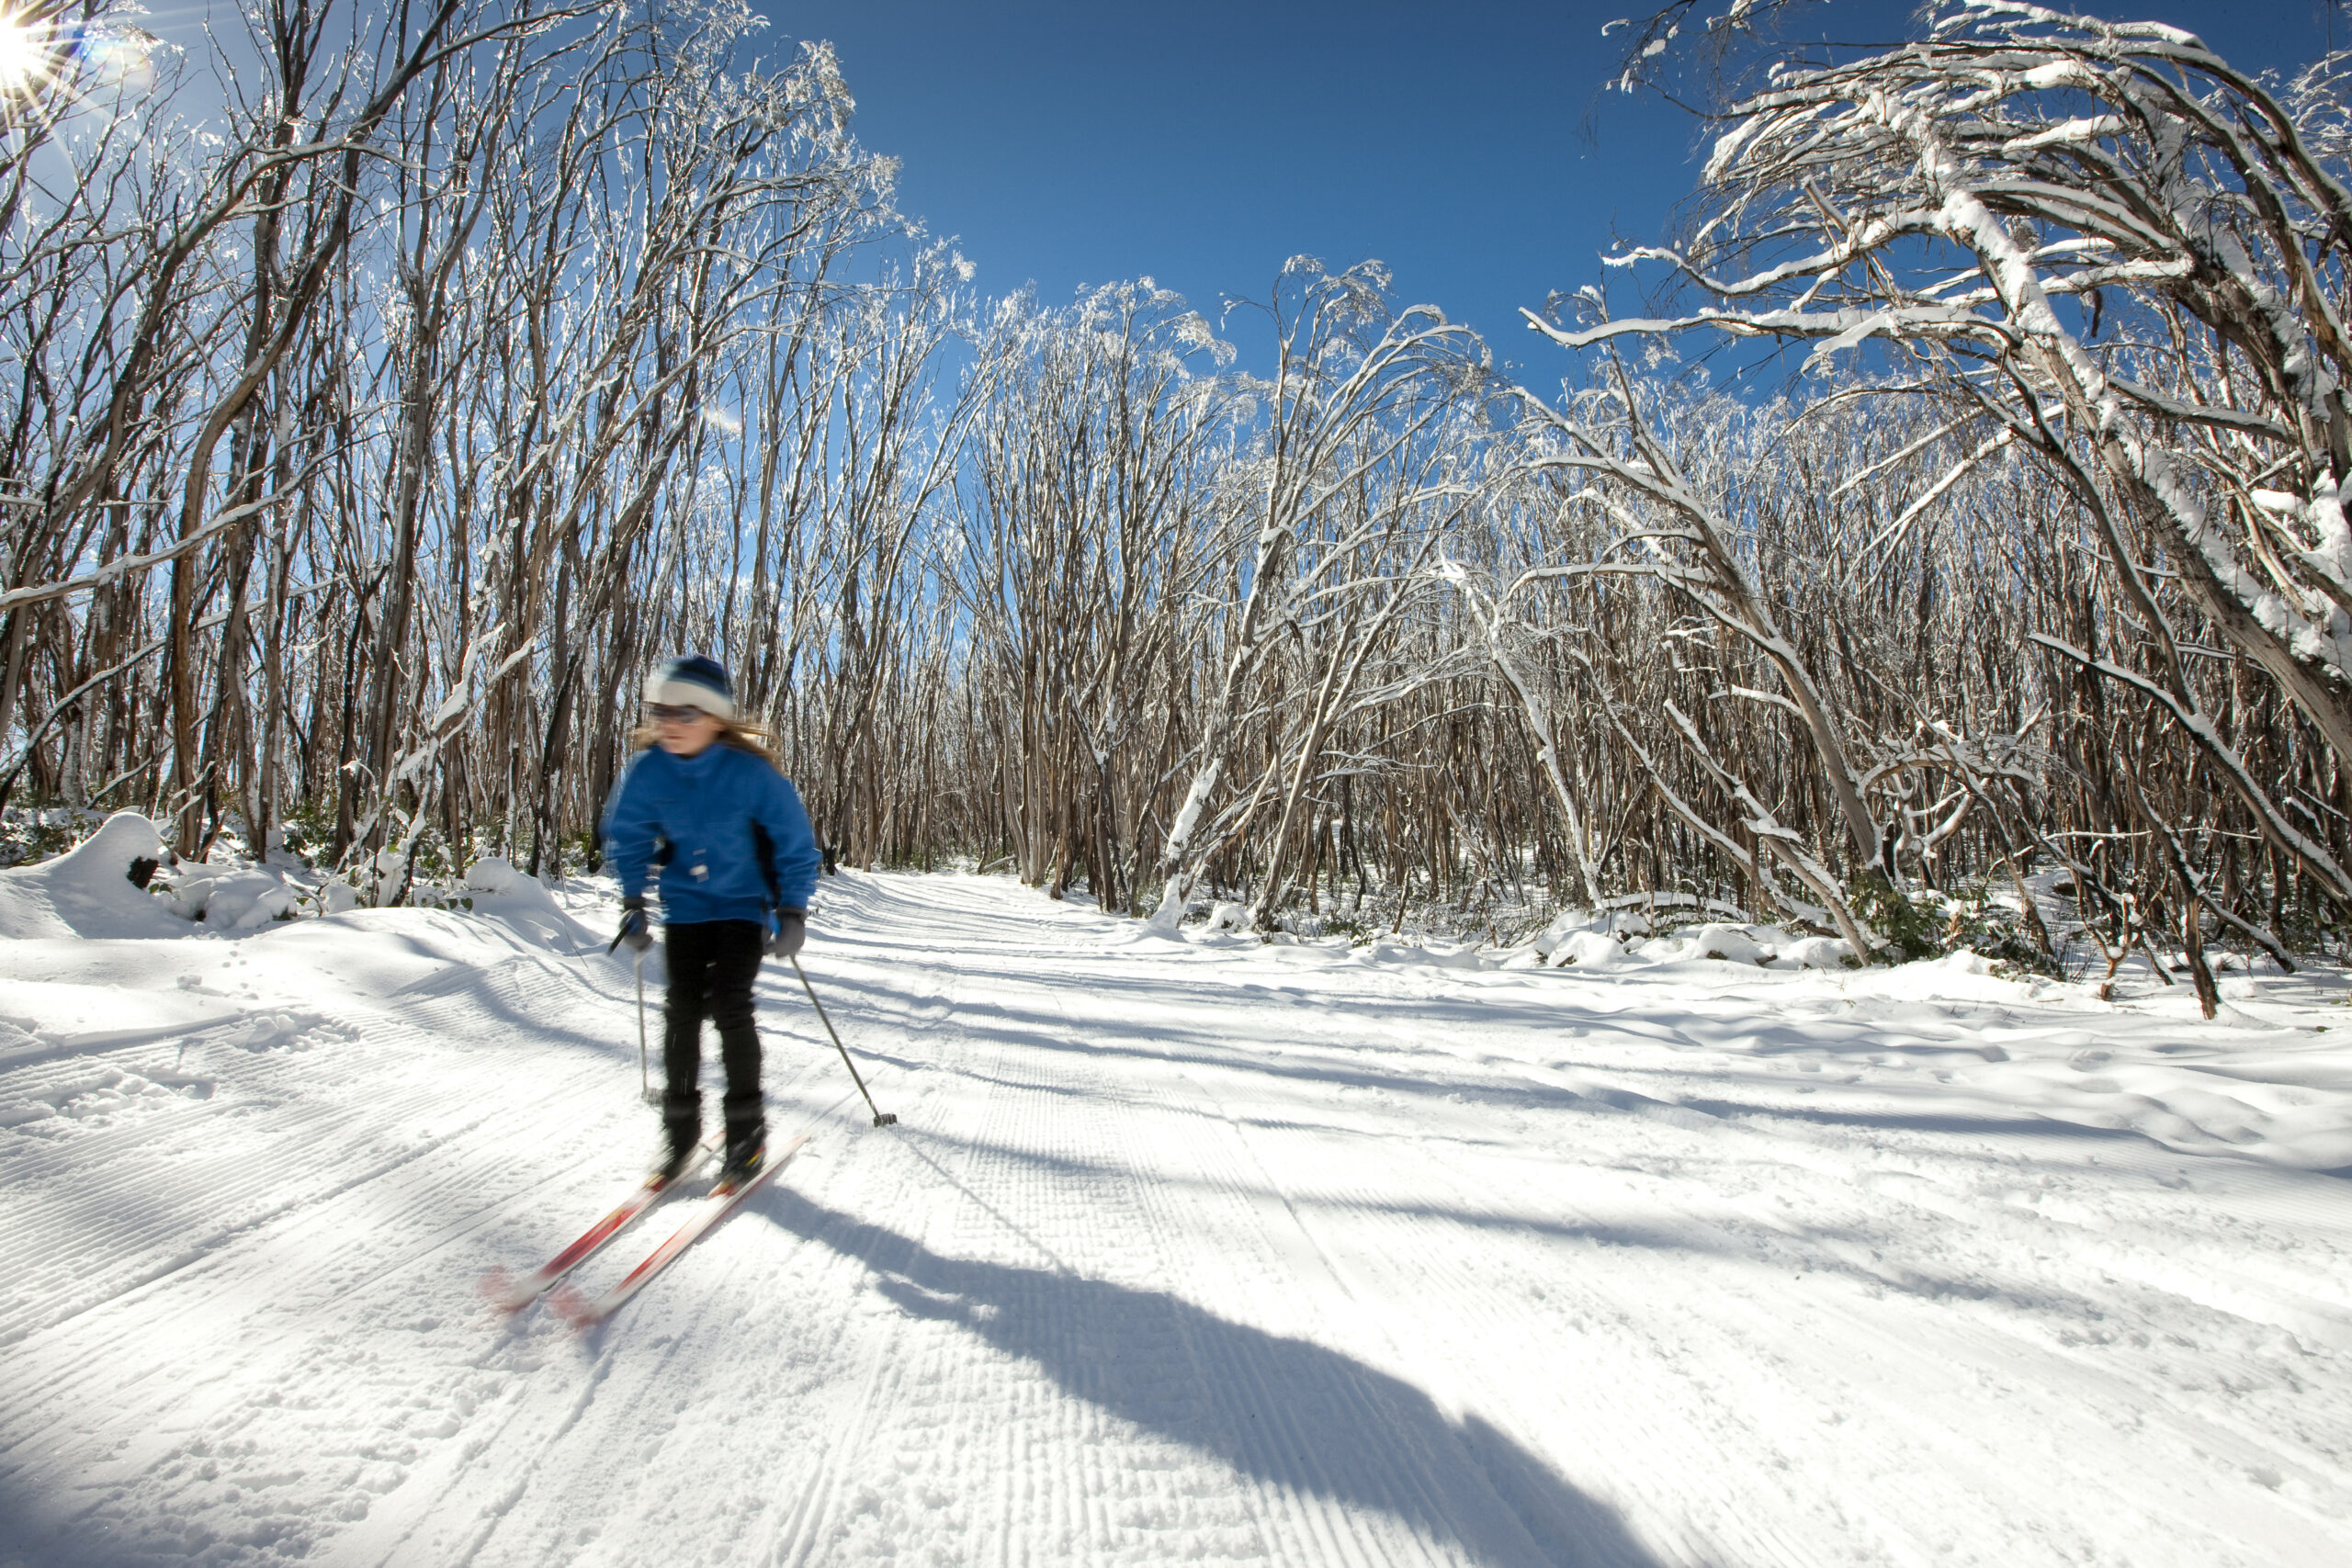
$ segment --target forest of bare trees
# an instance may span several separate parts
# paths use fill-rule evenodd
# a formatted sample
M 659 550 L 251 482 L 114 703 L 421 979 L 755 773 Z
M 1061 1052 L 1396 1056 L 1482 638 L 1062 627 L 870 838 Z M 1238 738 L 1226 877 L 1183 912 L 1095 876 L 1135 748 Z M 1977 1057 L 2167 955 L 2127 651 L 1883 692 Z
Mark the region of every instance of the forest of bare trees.
M 649 663 L 683 649 L 727 661 L 842 863 L 992 866 L 1165 923 L 1212 896 L 1242 901 L 1255 922 L 1369 930 L 1434 909 L 1468 933 L 1635 897 L 1726 905 L 1901 957 L 1965 942 L 2030 966 L 2177 958 L 2211 1008 L 2211 942 L 2291 964 L 2352 910 L 2352 416 L 2345 263 L 2352 251 L 2352 126 L 2333 62 L 2283 82 L 2243 75 L 2181 32 L 1962 0 L 1899 47 L 1832 55 L 1774 45 L 1770 6 L 1674 5 L 1632 36 L 1629 70 L 1698 73 L 1720 91 L 1711 158 L 1676 231 L 1608 263 L 1559 258 L 1571 290 L 1529 316 L 1558 357 L 1551 383 L 1513 386 L 1472 332 L 1391 298 L 1381 268 L 1293 261 L 1262 297 L 1211 318 L 1143 279 L 1062 303 L 978 295 L 965 261 L 894 210 L 891 167 L 852 138 L 850 92 L 820 44 L 775 63 L 741 1 L 422 0 L 377 19 L 316 0 L 247 0 L 248 35 L 180 60 L 89 0 L 17 13 L 40 64 L 0 78 L 1 798 L 13 807 L 146 811 L 186 856 L 291 847 L 379 902 L 492 852 L 550 877 L 583 869 Z M 2075 899 L 2082 929 L 2059 953 L 2027 884 Z M 1229 346 L 1241 326 L 1273 346 L 1254 371 Z

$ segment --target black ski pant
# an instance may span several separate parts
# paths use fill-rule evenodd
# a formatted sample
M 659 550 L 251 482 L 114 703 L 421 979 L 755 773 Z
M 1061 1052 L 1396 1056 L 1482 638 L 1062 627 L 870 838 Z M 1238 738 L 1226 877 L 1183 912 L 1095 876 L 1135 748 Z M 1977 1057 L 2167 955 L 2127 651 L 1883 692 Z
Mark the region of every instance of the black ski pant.
M 669 976 L 663 1052 L 666 1077 L 665 1122 L 689 1139 L 700 1134 L 699 1082 L 701 1025 L 707 1018 L 716 1024 L 726 1077 L 725 1122 L 730 1138 L 760 1130 L 763 1120 L 761 1083 L 762 1053 L 753 1016 L 752 984 L 762 959 L 766 933 L 763 924 L 746 919 L 666 925 L 664 938 Z

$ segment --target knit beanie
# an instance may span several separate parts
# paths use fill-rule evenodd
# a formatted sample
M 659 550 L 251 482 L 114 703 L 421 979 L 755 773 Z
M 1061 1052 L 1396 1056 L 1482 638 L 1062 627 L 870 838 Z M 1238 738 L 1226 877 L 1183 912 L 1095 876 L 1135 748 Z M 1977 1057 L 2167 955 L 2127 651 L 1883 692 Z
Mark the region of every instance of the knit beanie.
M 647 676 L 642 691 L 645 703 L 694 707 L 719 718 L 732 720 L 736 716 L 730 680 L 725 668 L 716 660 L 697 654 L 671 658 Z

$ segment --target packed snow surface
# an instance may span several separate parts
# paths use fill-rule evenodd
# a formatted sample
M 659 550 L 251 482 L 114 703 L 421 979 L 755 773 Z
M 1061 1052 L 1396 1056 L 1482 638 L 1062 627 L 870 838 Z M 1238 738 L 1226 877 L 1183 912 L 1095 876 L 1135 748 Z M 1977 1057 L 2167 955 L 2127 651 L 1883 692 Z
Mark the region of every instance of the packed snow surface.
M 786 972 L 761 981 L 775 1130 L 816 1134 L 798 1161 L 599 1331 L 576 1337 L 542 1307 L 501 1320 L 476 1293 L 485 1270 L 536 1266 L 621 1196 L 650 1157 L 629 966 L 601 951 L 610 908 L 489 869 L 474 910 L 363 910 L 224 931 L 93 898 L 69 866 L 0 883 L 0 1564 L 1054 1564 L 1211 1562 L 1371 1565 L 2334 1564 L 2352 1554 L 2352 996 L 2338 975 L 2230 975 L 2222 1020 L 2198 1021 L 2185 986 L 2098 1003 L 2078 987 L 2004 980 L 1966 961 L 1860 972 L 1594 949 L 1603 964 L 1506 965 L 1470 951 L 1159 935 L 994 878 L 855 875 L 827 882 L 805 964 L 897 1127 L 875 1130 Z M 582 1274 L 599 1289 L 665 1234 L 660 1210 Z

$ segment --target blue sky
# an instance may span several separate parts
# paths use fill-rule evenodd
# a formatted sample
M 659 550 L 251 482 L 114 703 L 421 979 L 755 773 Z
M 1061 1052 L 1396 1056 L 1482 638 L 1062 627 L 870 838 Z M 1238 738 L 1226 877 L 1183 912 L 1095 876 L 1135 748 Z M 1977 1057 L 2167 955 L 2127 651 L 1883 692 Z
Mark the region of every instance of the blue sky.
M 1645 6 L 1644 0 L 1170 0 L 1150 6 L 1091 0 L 764 0 L 772 28 L 765 50 L 809 37 L 833 40 L 859 108 L 854 130 L 867 147 L 902 159 L 901 206 L 940 233 L 956 235 L 990 294 L 1033 280 L 1049 302 L 1091 284 L 1149 275 L 1213 315 L 1222 295 L 1265 296 L 1283 258 L 1305 252 L 1338 266 L 1376 256 L 1393 267 L 1401 300 L 1432 303 L 1485 333 L 1501 358 L 1535 371 L 1557 361 L 1518 323 L 1517 309 L 1601 276 L 1597 256 L 1616 234 L 1655 237 L 1693 180 L 1696 122 L 1657 99 L 1598 92 L 1620 57 L 1600 26 Z M 2188 26 L 2241 67 L 2288 67 L 2316 56 L 2325 42 L 2324 0 L 2129 0 L 2093 10 Z M 1813 9 L 1815 35 L 1865 42 L 1898 35 L 1913 4 L 1832 0 Z

